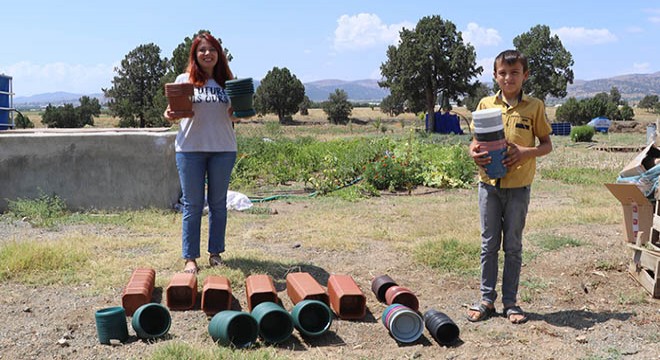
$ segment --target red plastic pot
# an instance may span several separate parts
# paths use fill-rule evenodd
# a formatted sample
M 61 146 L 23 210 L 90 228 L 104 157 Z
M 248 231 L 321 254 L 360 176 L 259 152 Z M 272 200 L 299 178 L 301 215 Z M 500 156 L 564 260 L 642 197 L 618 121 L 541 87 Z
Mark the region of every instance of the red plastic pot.
M 418 312 L 419 306 L 419 302 L 416 296 L 413 292 L 406 288 L 399 286 L 392 286 L 386 291 L 385 296 L 387 305 L 398 304 L 404 305 L 413 310 Z

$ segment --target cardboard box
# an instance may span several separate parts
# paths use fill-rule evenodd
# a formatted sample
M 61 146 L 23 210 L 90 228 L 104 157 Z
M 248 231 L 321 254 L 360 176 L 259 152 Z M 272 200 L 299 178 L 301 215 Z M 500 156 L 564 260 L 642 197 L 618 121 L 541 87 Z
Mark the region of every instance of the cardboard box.
M 642 174 L 656 165 L 656 159 L 660 159 L 660 149 L 657 148 L 654 143 L 651 143 L 643 150 L 619 172 L 619 177 L 629 177 L 638 176 Z
M 623 208 L 624 218 L 624 227 L 626 235 L 626 242 L 640 246 L 645 244 L 649 241 L 651 229 L 653 224 L 653 215 L 654 205 L 640 190 L 635 184 L 625 184 L 604 184 L 609 190 L 620 202 Z

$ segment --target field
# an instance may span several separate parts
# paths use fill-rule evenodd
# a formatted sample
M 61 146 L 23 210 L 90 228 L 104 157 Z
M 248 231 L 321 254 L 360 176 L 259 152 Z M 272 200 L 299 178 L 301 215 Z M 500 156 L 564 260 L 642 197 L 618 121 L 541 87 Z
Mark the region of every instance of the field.
M 258 344 L 249 350 L 231 350 L 214 344 L 207 333 L 208 319 L 201 310 L 171 311 L 172 323 L 168 335 L 155 341 L 140 341 L 129 325 L 130 341 L 113 346 L 98 344 L 94 315 L 96 310 L 121 304 L 121 292 L 133 269 L 147 266 L 156 269 L 156 301 L 166 304 L 163 293 L 172 275 L 184 268 L 179 258 L 181 214 L 166 210 L 73 214 L 52 226 L 32 226 L 29 219 L 0 217 L 0 303 L 3 307 L 0 331 L 0 359 L 326 359 L 660 359 L 660 299 L 653 299 L 626 271 L 631 256 L 624 244 L 622 207 L 602 184 L 615 181 L 617 173 L 636 153 L 599 151 L 595 145 L 644 146 L 647 134 L 641 132 L 597 134 L 593 143 L 573 143 L 566 137 L 553 136 L 554 151 L 539 161 L 525 233 L 519 304 L 529 313 L 530 322 L 515 326 L 500 316 L 475 324 L 465 320 L 466 307 L 479 298 L 478 255 L 479 229 L 476 189 L 444 190 L 418 187 L 412 194 L 383 192 L 380 196 L 356 201 L 333 195 L 318 197 L 293 196 L 254 204 L 253 210 L 229 213 L 225 267 L 210 269 L 202 257 L 199 284 L 209 275 L 225 275 L 231 280 L 235 309 L 247 309 L 244 279 L 251 274 L 270 274 L 285 308 L 292 309 L 283 280 L 288 272 L 307 271 L 325 286 L 330 274 L 350 274 L 367 297 L 367 316 L 361 320 L 334 320 L 328 333 L 318 338 L 305 338 L 295 331 L 290 339 L 279 345 Z M 398 344 L 379 321 L 385 306 L 371 293 L 371 279 L 385 273 L 417 294 L 422 312 L 433 308 L 446 313 L 460 327 L 460 340 L 451 346 L 441 346 L 426 331 L 415 344 Z M 266 136 L 274 131 L 287 136 L 313 136 L 320 139 L 379 134 L 400 134 L 423 125 L 412 114 L 393 119 L 370 109 L 356 109 L 351 126 L 329 126 L 322 113 L 313 110 L 309 117 L 294 116 L 295 125 L 278 126 L 273 117 L 257 118 L 239 124 L 236 131 Z M 639 122 L 655 122 L 655 115 L 647 114 Z M 103 119 L 96 126 L 112 126 Z M 555 109 L 547 109 L 551 120 Z M 287 193 L 284 186 L 275 193 Z M 38 114 L 28 114 L 33 122 Z

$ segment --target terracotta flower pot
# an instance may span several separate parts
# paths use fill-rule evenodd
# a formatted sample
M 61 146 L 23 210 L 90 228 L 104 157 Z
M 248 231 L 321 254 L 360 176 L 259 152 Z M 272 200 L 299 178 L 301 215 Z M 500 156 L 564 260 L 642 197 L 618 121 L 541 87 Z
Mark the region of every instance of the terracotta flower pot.
M 340 319 L 362 319 L 366 314 L 366 298 L 358 286 L 350 275 L 342 275 L 332 274 L 328 280 L 328 291 L 331 307 Z
M 136 309 L 145 304 L 149 303 L 152 297 L 155 283 L 155 270 L 150 268 L 139 268 L 134 270 L 127 284 L 122 293 L 122 306 L 125 310 L 127 316 L 132 316 Z
M 175 273 L 166 289 L 166 295 L 167 305 L 170 310 L 188 310 L 193 308 L 196 304 L 197 290 L 197 278 L 195 274 L 187 273 Z
M 246 292 L 248 307 L 250 311 L 259 304 L 266 301 L 279 303 L 276 289 L 270 276 L 263 274 L 255 274 L 247 277 L 245 281 L 246 283 Z
M 303 272 L 296 273 L 289 273 L 286 277 L 287 293 L 294 305 L 303 300 L 316 300 L 321 301 L 327 305 L 329 304 L 328 296 L 325 290 L 309 273 Z
M 165 92 L 170 108 L 170 112 L 174 113 L 178 116 L 187 117 L 194 115 L 192 108 L 192 97 L 194 93 L 194 86 L 190 83 L 169 83 L 165 85 Z
M 210 275 L 204 280 L 201 303 L 201 308 L 209 317 L 221 311 L 230 309 L 232 302 L 232 293 L 229 279 L 223 276 L 218 276 Z

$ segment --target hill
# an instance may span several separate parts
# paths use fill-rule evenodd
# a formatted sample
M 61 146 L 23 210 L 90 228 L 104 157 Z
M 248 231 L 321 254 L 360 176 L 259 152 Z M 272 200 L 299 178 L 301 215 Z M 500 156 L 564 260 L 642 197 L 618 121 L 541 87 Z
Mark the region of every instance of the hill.
M 612 87 L 616 87 L 621 94 L 622 98 L 630 103 L 635 103 L 647 95 L 660 95 L 660 71 L 649 74 L 632 74 L 603 79 L 599 79 L 587 81 L 583 80 L 577 80 L 572 84 L 568 85 L 567 89 L 568 93 L 567 97 L 584 98 L 592 97 L 598 93 L 603 92 L 609 93 Z M 357 102 L 378 102 L 389 94 L 389 89 L 378 86 L 378 80 L 368 79 L 349 81 L 333 79 L 327 79 L 304 83 L 306 94 L 312 101 L 319 102 L 327 100 L 329 95 L 337 89 L 341 89 L 346 92 L 350 101 Z M 60 105 L 67 103 L 78 104 L 78 99 L 85 95 L 63 92 L 55 92 L 34 95 L 27 97 L 14 97 L 14 106 L 20 109 L 45 107 L 49 104 Z M 108 100 L 100 93 L 86 95 L 98 99 L 103 104 Z M 548 99 L 549 104 L 561 102 L 561 99 Z M 255 81 L 257 87 L 260 81 Z

